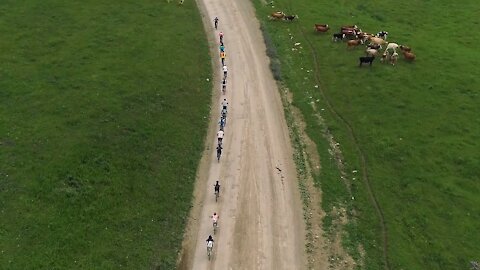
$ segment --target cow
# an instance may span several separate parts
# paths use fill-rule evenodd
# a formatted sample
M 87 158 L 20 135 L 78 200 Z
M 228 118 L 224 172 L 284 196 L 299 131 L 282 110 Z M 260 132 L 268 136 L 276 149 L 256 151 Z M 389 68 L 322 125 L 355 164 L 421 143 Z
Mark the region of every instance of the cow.
M 382 47 L 378 44 L 371 44 L 367 45 L 368 50 L 369 49 L 373 49 L 378 50 Z
M 395 52 L 391 55 L 390 60 L 390 62 L 394 67 L 396 63 L 398 58 L 398 54 L 399 53 Z
M 379 32 L 374 36 L 378 37 L 383 38 L 381 39 L 387 40 L 388 32 L 386 31 L 381 31 Z
M 358 32 L 357 31 L 357 36 L 360 38 L 368 39 L 374 36 L 373 35 L 373 34 L 368 33 L 364 32 L 360 32 L 362 31 Z
M 314 29 L 318 32 L 327 32 L 329 29 L 329 25 L 327 24 L 315 24 L 315 25 Z
M 375 56 L 368 56 L 364 57 L 359 57 L 359 67 L 360 67 L 365 63 L 369 63 L 370 65 L 371 66 L 375 58 Z
M 361 33 L 357 33 L 356 37 L 357 39 L 361 39 L 362 40 L 362 44 L 363 44 L 372 36 L 366 35 L 362 32 Z
M 378 50 L 374 49 L 367 48 L 365 52 L 367 56 L 376 56 L 378 54 Z
M 270 20 L 279 19 L 283 19 L 285 17 L 285 13 L 281 12 L 282 11 L 279 11 L 272 13 L 269 17 Z
M 359 35 L 361 37 L 366 37 L 370 39 L 370 38 L 374 36 L 375 35 L 366 32 L 358 31 L 357 35 Z
M 406 60 L 411 61 L 415 60 L 416 57 L 414 53 L 410 52 L 405 52 L 404 50 L 403 54 Z
M 342 28 L 341 33 L 355 35 L 357 34 L 357 31 L 353 29 L 343 29 Z
M 411 48 L 403 45 L 400 45 L 399 47 L 402 52 L 410 52 L 411 50 Z
M 347 26 L 343 26 L 342 25 L 341 30 L 346 29 L 350 29 L 359 30 L 359 27 L 356 25 L 345 25 Z
M 347 28 L 349 29 L 341 29 L 341 32 L 344 33 L 349 34 L 347 33 L 352 33 L 356 35 L 357 33 L 361 32 L 360 30 L 352 28 Z
M 381 44 L 382 45 L 383 44 L 387 44 L 389 43 L 384 40 L 380 38 L 376 37 L 371 37 L 370 39 L 369 37 L 370 43 L 371 44 L 375 44 L 380 45 L 380 48 L 382 48 Z
M 349 40 L 347 43 L 347 48 L 355 47 L 361 44 L 362 44 L 362 40 L 361 39 L 357 39 L 355 40 Z
M 400 46 L 396 43 L 388 43 L 387 48 L 386 46 L 386 50 L 393 50 L 393 52 L 396 52 L 396 49 Z
M 342 30 L 341 33 L 346 35 L 344 36 L 350 39 L 355 39 L 359 38 L 357 36 L 357 31 L 355 30 Z
M 337 41 L 340 39 L 341 40 L 343 40 L 345 38 L 345 34 L 343 33 L 336 33 L 332 35 L 332 41 L 336 42 Z
M 380 59 L 381 63 L 387 62 L 385 61 L 389 60 L 389 55 L 386 50 L 382 55 L 381 60 Z
M 284 18 L 284 20 L 288 21 L 292 21 L 299 18 L 298 15 L 285 15 Z

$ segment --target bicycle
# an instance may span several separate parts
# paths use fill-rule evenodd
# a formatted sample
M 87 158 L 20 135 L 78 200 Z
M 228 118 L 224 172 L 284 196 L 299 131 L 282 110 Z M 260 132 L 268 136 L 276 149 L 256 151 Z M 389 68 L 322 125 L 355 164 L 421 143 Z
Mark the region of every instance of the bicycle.
M 227 113 L 223 114 L 222 113 L 222 117 L 221 115 L 222 119 L 224 119 L 224 126 L 226 126 L 226 120 L 227 122 L 226 114 Z
M 217 161 L 219 162 L 222 152 L 222 146 L 219 144 L 217 147 Z
M 213 230 L 214 236 L 216 233 L 217 228 L 218 230 L 218 222 L 213 222 Z
M 227 109 L 223 108 L 221 112 L 221 119 L 222 117 L 225 121 L 226 124 L 226 122 L 227 114 L 227 112 L 228 114 Z
M 211 258 L 213 247 L 213 241 L 208 241 L 207 244 L 207 254 L 209 261 Z
M 220 186 L 219 181 L 216 181 L 216 185 L 215 183 L 214 187 L 215 201 L 217 202 L 219 195 L 220 190 Z
M 225 125 L 226 125 L 226 121 L 225 120 L 227 119 L 221 118 L 219 122 L 220 130 L 224 131 Z
M 221 90 L 224 95 L 225 95 L 226 91 L 226 89 L 227 81 L 224 79 L 223 78 L 221 82 L 222 88 Z
M 214 21 L 215 27 L 216 31 L 218 27 L 218 21 L 219 21 L 218 17 L 215 17 Z

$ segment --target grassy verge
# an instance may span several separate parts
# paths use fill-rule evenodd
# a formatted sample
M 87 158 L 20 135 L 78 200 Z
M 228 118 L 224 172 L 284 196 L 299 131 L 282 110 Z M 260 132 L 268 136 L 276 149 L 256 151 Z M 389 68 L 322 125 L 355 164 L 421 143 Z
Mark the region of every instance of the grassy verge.
M 211 86 L 205 79 L 211 76 L 207 44 L 198 12 L 193 2 L 187 2 L 182 7 L 163 1 L 84 1 L 80 2 L 48 0 L 44 1 L 1 1 L 0 6 L 0 29 L 4 36 L 0 42 L 0 78 L 0 205 L 0 263 L 4 269 L 146 269 L 158 266 L 161 270 L 174 268 L 185 222 L 189 210 L 196 169 L 202 151 L 208 118 Z
M 480 240 L 474 225 L 480 216 L 478 175 L 479 145 L 478 104 L 480 98 L 476 91 L 479 81 L 479 70 L 475 64 L 480 58 L 480 53 L 474 48 L 480 38 L 468 34 L 469 27 L 474 24 L 473 15 L 478 9 L 474 1 L 467 1 L 458 6 L 449 1 L 437 0 L 428 3 L 388 1 L 378 2 L 318 2 L 304 0 L 300 1 L 275 1 L 275 9 L 257 3 L 259 17 L 263 19 L 274 10 L 282 10 L 300 15 L 300 20 L 293 23 L 264 21 L 264 27 L 271 37 L 281 62 L 282 79 L 293 93 L 294 105 L 301 110 L 307 123 L 307 132 L 319 148 L 320 155 L 326 151 L 316 114 L 321 114 L 342 150 L 348 183 L 342 182 L 328 169 L 315 178 L 322 188 L 324 210 L 331 214 L 332 206 L 339 204 L 347 206 L 352 222 L 348 225 L 344 245 L 355 254 L 355 247 L 359 242 L 366 250 L 365 265 L 367 269 L 381 269 L 385 267 L 383 257 L 383 239 L 378 215 L 368 194 L 365 176 L 369 179 L 371 187 L 385 217 L 388 261 L 391 269 L 466 269 L 470 260 L 479 260 L 480 249 L 476 243 Z M 367 32 L 390 31 L 389 40 L 412 46 L 418 61 L 410 64 L 400 60 L 396 67 L 374 63 L 372 68 L 358 68 L 358 57 L 363 54 L 362 49 L 347 50 L 344 43 L 331 43 L 331 34 L 342 25 L 357 24 Z M 314 23 L 327 23 L 334 29 L 327 35 L 312 32 Z M 448 39 L 441 36 L 445 31 L 452 33 Z M 328 232 L 329 216 L 324 221 Z M 321 161 L 330 160 L 324 153 Z

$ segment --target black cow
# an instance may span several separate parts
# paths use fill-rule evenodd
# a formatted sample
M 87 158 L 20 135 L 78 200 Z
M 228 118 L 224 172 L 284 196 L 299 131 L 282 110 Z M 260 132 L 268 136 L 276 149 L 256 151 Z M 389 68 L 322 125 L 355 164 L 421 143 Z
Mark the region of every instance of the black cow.
M 386 31 L 382 31 L 380 32 L 379 32 L 375 35 L 378 37 L 383 38 L 381 39 L 387 40 L 388 32 Z
M 298 15 L 286 15 L 285 17 L 284 15 L 284 20 L 291 21 L 296 20 L 294 19 L 298 19 Z
M 345 34 L 343 33 L 335 33 L 334 35 L 333 33 L 332 40 L 332 41 L 337 42 L 335 41 L 342 40 L 345 38 Z
M 359 57 L 359 67 L 361 67 L 363 63 L 369 63 L 370 65 L 371 66 L 375 58 L 374 56 L 369 56 L 365 57 Z

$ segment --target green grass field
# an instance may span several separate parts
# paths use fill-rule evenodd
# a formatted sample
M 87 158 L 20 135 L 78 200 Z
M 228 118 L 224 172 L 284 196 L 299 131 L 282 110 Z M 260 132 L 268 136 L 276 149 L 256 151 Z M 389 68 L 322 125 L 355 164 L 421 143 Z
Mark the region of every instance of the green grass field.
M 480 200 L 479 170 L 480 166 L 480 100 L 479 35 L 473 34 L 480 8 L 476 1 L 470 0 L 459 3 L 443 0 L 419 1 L 345 1 L 335 2 L 303 0 L 297 1 L 277 0 L 274 8 L 256 3 L 259 15 L 281 61 L 281 76 L 294 95 L 294 105 L 301 109 L 307 123 L 307 133 L 316 142 L 322 162 L 322 172 L 314 177 L 323 190 L 323 207 L 329 215 L 325 218 L 325 230 L 330 230 L 332 206 L 345 206 L 350 214 L 344 244 L 354 257 L 360 257 L 356 247 L 360 243 L 366 250 L 365 269 L 384 269 L 382 233 L 379 216 L 366 189 L 365 172 L 384 217 L 388 240 L 387 253 L 390 269 L 469 269 L 469 261 L 480 260 L 479 240 Z M 381 64 L 377 58 L 372 67 L 358 67 L 358 57 L 363 55 L 363 47 L 348 51 L 343 42 L 333 43 L 330 36 L 342 26 L 356 24 L 366 32 L 390 31 L 388 40 L 412 47 L 418 59 L 413 63 L 406 63 L 402 56 L 396 66 Z M 322 126 L 317 122 L 316 114 L 324 116 L 329 129 L 341 145 L 351 186 L 351 195 L 338 176 L 338 171 L 327 150 L 328 145 L 322 135 Z M 268 21 L 267 15 L 277 10 L 299 15 L 300 19 L 293 23 Z M 314 23 L 328 23 L 332 28 L 328 34 L 314 33 Z M 292 50 L 296 41 L 300 43 L 296 51 Z M 367 167 L 362 168 L 362 156 Z
M 33 1 L 4 1 L 0 3 L 0 140 L 0 269 L 174 269 L 190 204 L 197 165 L 200 158 L 207 126 L 212 86 L 206 79 L 212 75 L 207 43 L 198 10 L 192 1 L 179 8 L 174 2 L 144 0 L 136 1 L 61 1 L 55 0 Z

